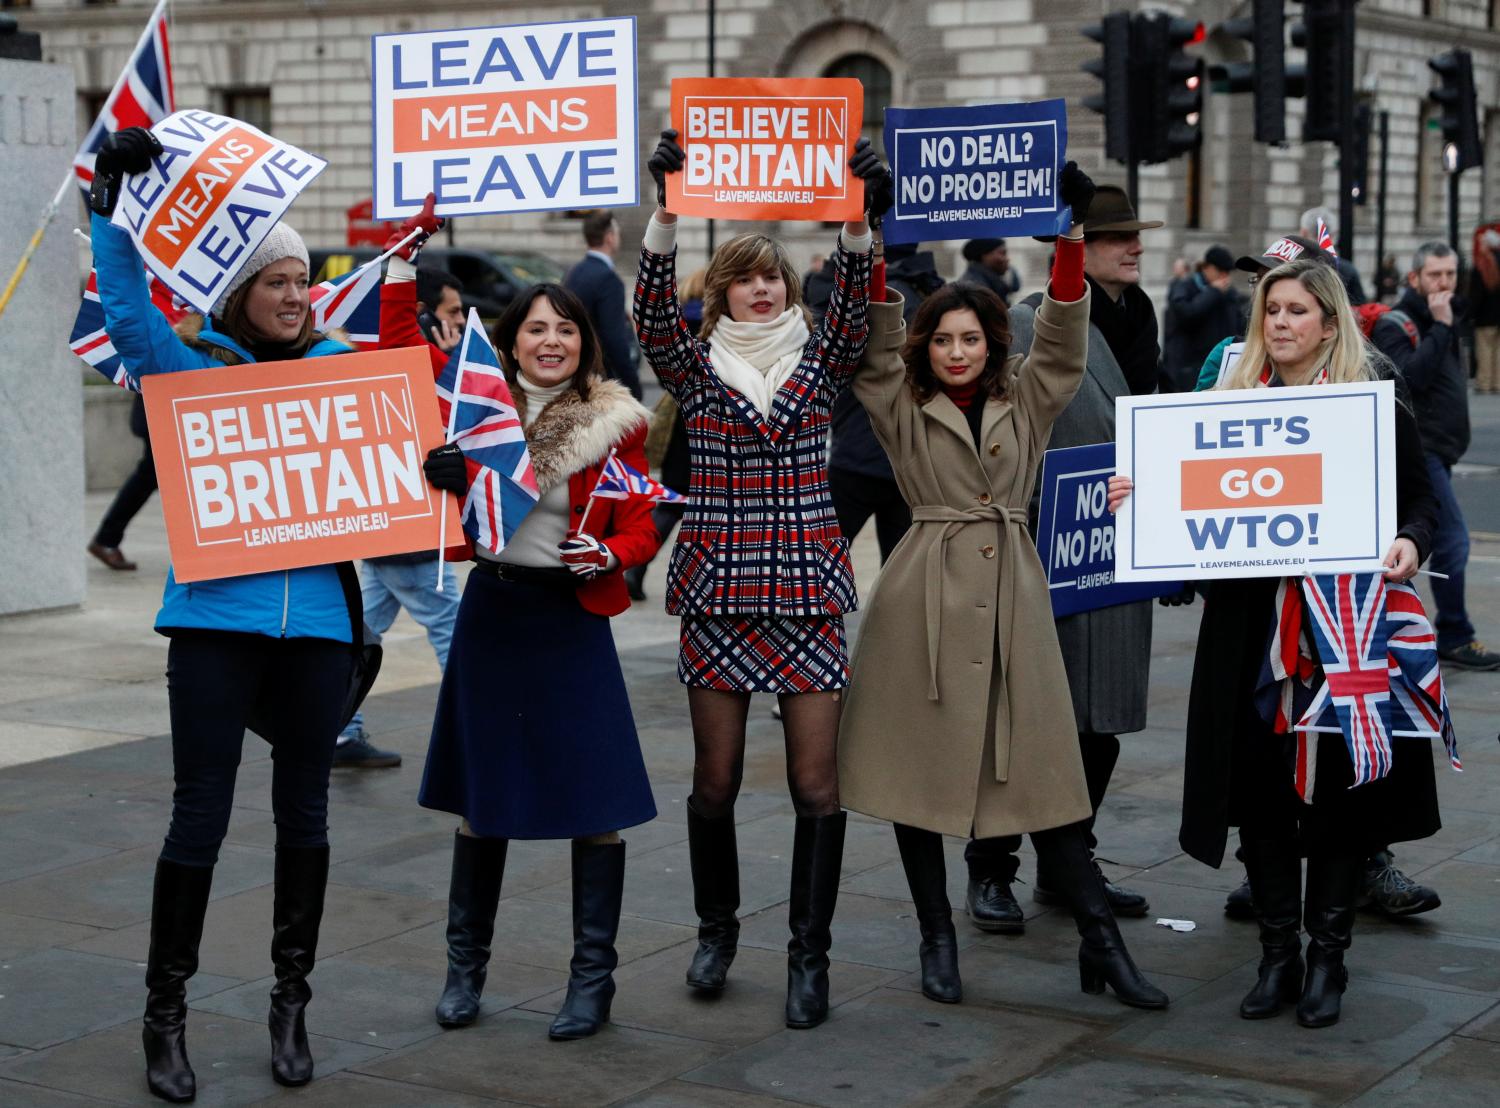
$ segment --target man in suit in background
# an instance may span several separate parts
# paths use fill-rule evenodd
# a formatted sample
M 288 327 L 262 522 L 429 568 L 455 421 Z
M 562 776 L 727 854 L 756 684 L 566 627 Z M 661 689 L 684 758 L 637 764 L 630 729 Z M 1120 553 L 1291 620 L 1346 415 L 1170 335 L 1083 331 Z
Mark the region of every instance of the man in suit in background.
M 596 210 L 584 219 L 582 229 L 587 248 L 585 256 L 565 276 L 564 285 L 581 299 L 592 319 L 599 337 L 606 375 L 623 383 L 638 400 L 642 396 L 637 367 L 638 349 L 632 336 L 625 307 L 626 287 L 614 268 L 614 257 L 620 246 L 619 226 L 608 210 Z

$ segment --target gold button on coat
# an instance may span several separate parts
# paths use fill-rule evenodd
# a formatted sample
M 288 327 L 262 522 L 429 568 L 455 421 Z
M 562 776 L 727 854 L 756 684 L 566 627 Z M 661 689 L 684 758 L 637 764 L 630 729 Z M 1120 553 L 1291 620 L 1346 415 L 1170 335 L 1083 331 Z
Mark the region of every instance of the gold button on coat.
M 993 499 L 989 493 L 981 493 L 978 498 L 978 502 L 982 505 L 989 505 Z
M 988 451 L 991 456 L 999 456 L 1002 450 L 1001 444 L 997 443 L 993 443 L 989 446 Z
M 987 545 L 979 549 L 985 559 L 993 559 L 995 556 L 995 547 L 992 545 Z

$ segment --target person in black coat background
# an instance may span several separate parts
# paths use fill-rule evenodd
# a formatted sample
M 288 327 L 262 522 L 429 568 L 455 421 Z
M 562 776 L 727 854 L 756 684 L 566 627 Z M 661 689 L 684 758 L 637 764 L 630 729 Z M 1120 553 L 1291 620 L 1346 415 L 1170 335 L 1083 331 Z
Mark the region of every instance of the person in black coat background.
M 126 528 L 158 487 L 143 398 L 140 393 L 133 396 L 129 424 L 132 434 L 141 439 L 143 448 L 141 459 L 122 485 L 87 548 L 88 552 L 113 570 L 127 571 L 136 569 L 137 565 L 126 557 L 120 549 Z
M 1214 245 L 1207 250 L 1196 272 L 1172 284 L 1168 294 L 1165 344 L 1163 353 L 1164 373 L 1163 389 L 1178 392 L 1192 391 L 1204 361 L 1211 350 L 1226 337 L 1240 334 L 1244 325 L 1245 311 L 1243 295 L 1234 287 L 1235 259 L 1223 245 Z
M 1263 952 L 1257 983 L 1240 1005 L 1244 1019 L 1274 1017 L 1286 1000 L 1297 999 L 1297 1021 L 1308 1028 L 1336 1023 L 1348 975 L 1344 965 L 1367 856 L 1378 843 L 1426 838 L 1440 828 L 1431 745 L 1428 739 L 1393 738 L 1393 766 L 1386 776 L 1352 788 L 1353 766 L 1343 738 L 1330 735 L 1316 746 L 1316 789 L 1305 803 L 1293 783 L 1296 736 L 1276 732 L 1257 707 L 1255 695 L 1273 629 L 1279 577 L 1208 581 L 1189 701 L 1180 844 L 1190 855 L 1217 869 L 1223 862 L 1229 826 L 1239 826 L 1241 848 L 1250 878 Z M 1333 384 L 1381 377 L 1385 362 L 1362 341 L 1341 282 L 1327 267 L 1307 259 L 1273 269 L 1257 286 L 1244 355 L 1224 388 L 1315 384 L 1323 371 Z M 1431 548 L 1437 511 L 1413 414 L 1399 400 L 1396 406 L 1397 535 L 1384 559 L 1387 581 L 1408 581 Z M 1110 507 L 1116 508 L 1131 487 L 1128 478 L 1111 478 Z M 1298 932 L 1304 924 L 1309 938 L 1305 967 Z M 1308 858 L 1304 907 L 1301 856 Z M 1299 331 L 1295 346 L 1287 342 L 1288 329 Z M 1310 333 L 1299 320 L 1314 320 Z
M 586 255 L 565 275 L 564 286 L 583 302 L 593 322 L 601 344 L 606 376 L 624 384 L 638 401 L 642 395 L 637 365 L 638 349 L 632 334 L 625 306 L 625 285 L 615 270 L 613 258 L 619 247 L 620 237 L 618 223 L 608 210 L 597 210 L 584 219 L 583 232 L 588 249 Z

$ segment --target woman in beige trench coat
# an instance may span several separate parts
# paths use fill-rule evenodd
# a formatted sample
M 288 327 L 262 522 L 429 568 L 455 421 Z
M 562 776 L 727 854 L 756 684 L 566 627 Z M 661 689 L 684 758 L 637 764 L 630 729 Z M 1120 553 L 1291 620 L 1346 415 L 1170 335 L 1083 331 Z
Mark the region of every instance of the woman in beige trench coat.
M 1142 978 L 1126 951 L 1077 825 L 1091 814 L 1068 689 L 1042 567 L 1026 527 L 1026 508 L 1052 422 L 1080 386 L 1086 355 L 1090 303 L 1082 273 L 1083 239 L 1078 224 L 1059 242 L 1050 293 L 1039 308 L 1030 356 L 1008 358 L 1005 305 L 988 290 L 949 284 L 923 302 L 906 337 L 900 301 L 870 304 L 871 335 L 853 390 L 867 411 L 913 513 L 913 526 L 885 564 L 858 637 L 839 738 L 839 787 L 845 807 L 892 821 L 919 917 L 924 995 L 949 1003 L 962 997 L 940 834 L 983 837 L 1031 832 L 1036 849 L 1063 879 L 1081 936 L 1080 971 L 1084 991 L 1102 992 L 1106 981 L 1124 1003 L 1164 1008 L 1168 998 Z M 1075 220 L 1081 220 L 1093 184 L 1072 165 L 1061 178 L 1064 200 L 1072 193 Z

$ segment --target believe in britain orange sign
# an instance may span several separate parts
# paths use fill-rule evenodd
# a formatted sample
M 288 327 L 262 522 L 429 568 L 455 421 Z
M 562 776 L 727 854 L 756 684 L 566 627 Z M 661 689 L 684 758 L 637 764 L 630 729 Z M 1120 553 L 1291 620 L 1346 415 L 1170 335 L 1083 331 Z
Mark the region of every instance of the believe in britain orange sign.
M 422 350 L 402 349 L 145 376 L 143 387 L 175 578 L 182 583 L 462 544 L 457 510 L 449 512 L 440 542 L 441 493 L 428 486 L 422 467 L 427 451 L 444 442 L 429 360 Z

